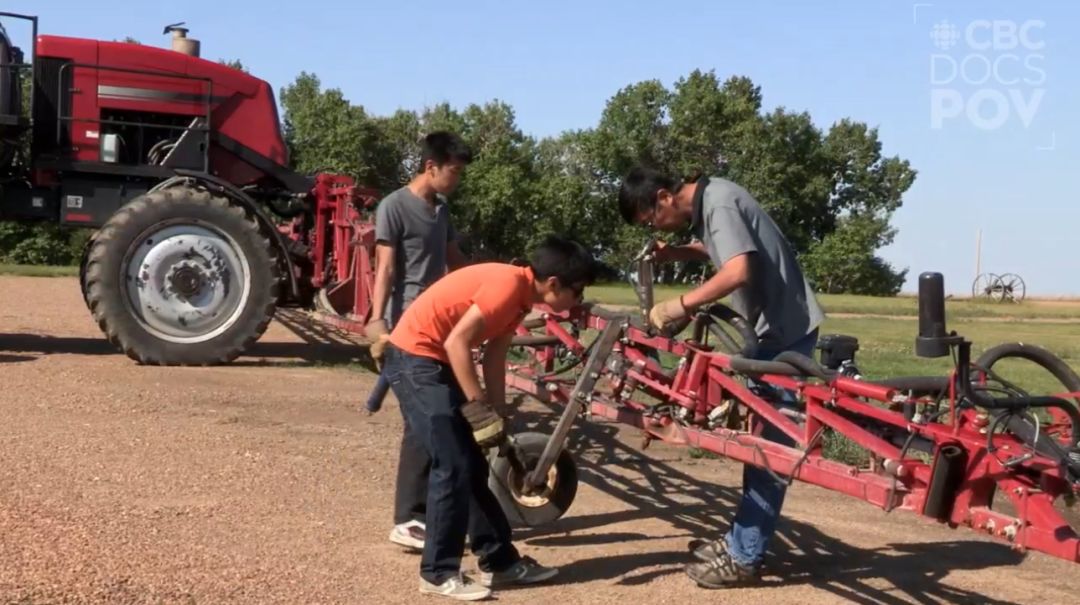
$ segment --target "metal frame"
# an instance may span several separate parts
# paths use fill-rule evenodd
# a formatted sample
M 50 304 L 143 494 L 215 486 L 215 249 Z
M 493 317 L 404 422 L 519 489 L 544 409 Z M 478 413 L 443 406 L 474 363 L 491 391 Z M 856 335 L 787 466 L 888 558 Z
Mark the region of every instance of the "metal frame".
M 861 499 L 887 511 L 907 510 L 954 526 L 965 525 L 989 534 L 1021 550 L 1030 549 L 1080 563 L 1080 538 L 1053 505 L 1055 498 L 1080 490 L 1080 484 L 1069 480 L 1059 465 L 1039 454 L 1010 433 L 994 434 L 988 440 L 986 415 L 962 405 L 961 372 L 953 372 L 947 406 L 937 411 L 926 398 L 910 396 L 891 386 L 840 376 L 818 381 L 793 368 L 785 373 L 747 373 L 745 359 L 712 350 L 710 346 L 655 336 L 634 318 L 587 305 L 566 314 L 543 313 L 542 330 L 561 344 L 538 346 L 537 364 L 510 365 L 507 376 L 507 387 L 565 407 L 560 427 L 582 413 L 643 429 L 645 441 L 657 440 L 698 448 L 770 470 L 778 482 L 804 481 Z M 557 347 L 580 349 L 582 343 L 566 332 L 565 325 L 603 331 L 577 379 L 559 377 L 551 360 Z M 865 469 L 824 458 L 821 438 L 828 429 L 851 440 L 870 453 L 873 466 Z M 750 375 L 757 384 L 793 390 L 803 404 L 799 412 L 783 413 L 771 404 L 760 389 L 749 389 L 742 381 Z M 770 422 L 794 439 L 797 447 L 786 447 L 764 439 L 748 429 L 752 418 Z M 709 415 L 722 406 L 748 411 L 747 427 L 734 428 L 712 424 Z M 564 443 L 557 432 L 529 479 L 542 477 Z M 860 424 L 890 428 L 909 437 L 901 447 Z M 929 446 L 930 461 L 907 456 L 913 439 Z M 1007 497 L 1016 513 L 1012 516 L 991 507 L 995 492 Z M 656 360 L 659 351 L 680 357 L 677 369 L 669 373 Z M 641 400 L 642 393 L 660 401 L 659 405 Z M 948 416 L 947 422 L 931 417 L 930 411 Z M 595 388 L 598 381 L 611 387 L 608 392 Z M 1080 398 L 1080 393 L 1067 393 L 1057 397 Z
M 1011 433 L 993 433 L 997 420 L 964 401 L 983 374 L 969 372 L 970 343 L 952 334 L 940 339 L 942 347 L 958 347 L 962 364 L 936 384 L 946 385 L 943 398 L 927 398 L 905 387 L 867 381 L 835 373 L 816 378 L 784 361 L 754 362 L 741 355 L 723 353 L 704 342 L 712 328 L 698 315 L 693 332 L 699 340 L 679 340 L 655 334 L 640 316 L 614 312 L 590 304 L 562 314 L 538 305 L 539 316 L 523 322 L 513 343 L 530 348 L 531 362 L 507 364 L 507 388 L 565 406 L 555 432 L 522 488 L 536 485 L 563 450 L 572 423 L 579 415 L 606 419 L 642 429 L 645 445 L 654 440 L 698 448 L 769 470 L 778 482 L 804 481 L 866 501 L 886 511 L 905 510 L 954 527 L 962 525 L 987 533 L 1019 550 L 1031 549 L 1080 563 L 1080 537 L 1054 507 L 1054 498 L 1080 492 L 1080 481 L 1068 477 L 1065 469 Z M 319 195 L 310 253 L 316 268 L 314 284 L 342 304 L 320 314 L 320 319 L 344 330 L 361 333 L 369 310 L 374 251 L 373 222 L 360 210 L 374 207 L 374 197 L 362 206 L 342 196 Z M 870 467 L 857 467 L 824 457 L 822 438 L 827 430 L 846 437 L 869 453 Z M 793 390 L 802 404 L 799 409 L 781 411 L 767 399 L 769 388 Z M 769 421 L 795 440 L 794 448 L 763 439 L 754 429 Z M 1011 515 L 993 508 L 995 493 L 1005 497 L 1016 511 Z M 637 286 L 643 317 L 651 285 L 644 280 Z M 679 358 L 675 371 L 666 370 L 658 361 L 663 353 Z M 578 335 L 589 330 L 601 332 L 588 346 Z M 890 429 L 907 439 L 885 438 L 880 429 Z M 578 359 L 568 367 L 556 368 L 557 359 Z M 1080 401 L 1080 393 L 1062 393 L 1055 397 Z M 909 456 L 913 450 L 929 454 L 929 460 Z M 638 260 L 650 262 L 648 246 Z M 714 416 L 727 409 L 727 415 L 719 424 Z M 727 309 L 726 321 L 741 320 Z M 744 384 L 750 377 L 758 384 L 752 389 Z M 1056 415 L 1055 422 L 1077 424 Z M 736 417 L 742 425 L 725 422 Z
M 38 22 L 38 17 L 34 16 L 8 12 L 0 12 L 0 17 L 8 17 L 31 22 L 31 62 L 14 65 L 10 65 L 7 67 L 14 72 L 18 69 L 32 69 L 33 63 L 36 58 L 37 54 Z M 31 109 L 34 107 L 35 87 L 31 86 L 30 105 Z M 31 125 L 32 123 L 32 110 L 31 112 Z
M 145 127 L 159 128 L 173 131 L 202 133 L 205 144 L 202 155 L 204 173 L 209 173 L 209 160 L 213 91 L 213 82 L 211 78 L 174 74 L 156 71 L 68 62 L 60 67 L 58 81 L 58 98 L 61 104 L 57 114 L 57 146 L 62 146 L 62 126 L 65 121 L 73 124 L 77 122 L 104 125 L 137 126 L 141 137 Z M 66 98 L 70 102 L 64 91 L 64 72 L 69 68 L 84 68 L 97 70 L 176 79 L 177 80 L 200 81 L 207 85 L 206 95 L 202 95 L 204 109 L 205 125 L 201 127 L 189 126 L 176 126 L 164 124 L 149 124 L 128 121 L 97 118 L 83 118 L 64 114 L 63 102 Z M 100 97 L 96 88 L 94 94 Z
M 356 186 L 352 178 L 347 176 L 319 174 L 311 193 L 314 199 L 313 225 L 305 225 L 303 217 L 296 218 L 290 225 L 281 226 L 281 230 L 294 240 L 304 242 L 309 248 L 308 254 L 312 267 L 310 284 L 321 291 L 322 304 L 317 316 L 324 322 L 344 330 L 360 333 L 371 310 L 375 267 L 375 231 L 373 211 L 378 198 L 374 190 Z

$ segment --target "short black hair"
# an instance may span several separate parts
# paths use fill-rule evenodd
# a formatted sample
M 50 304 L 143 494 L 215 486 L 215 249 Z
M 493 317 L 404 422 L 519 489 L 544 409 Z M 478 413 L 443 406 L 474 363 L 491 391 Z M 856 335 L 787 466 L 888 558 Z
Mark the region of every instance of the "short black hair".
M 683 184 L 680 180 L 647 166 L 639 166 L 634 168 L 623 178 L 618 195 L 618 202 L 620 213 L 627 224 L 635 224 L 637 217 L 642 213 L 648 212 L 655 208 L 657 200 L 657 191 L 665 189 L 674 193 L 680 190 Z
M 435 131 L 424 136 L 420 142 L 421 154 L 419 168 L 422 172 L 429 160 L 434 162 L 437 167 L 455 161 L 468 165 L 472 160 L 472 152 L 460 136 L 447 131 Z
M 591 253 L 580 243 L 571 239 L 552 234 L 545 237 L 539 245 L 534 248 L 529 261 L 529 265 L 536 279 L 542 280 L 554 277 L 558 279 L 561 285 L 569 287 L 590 285 L 595 281 L 597 272 L 597 262 Z

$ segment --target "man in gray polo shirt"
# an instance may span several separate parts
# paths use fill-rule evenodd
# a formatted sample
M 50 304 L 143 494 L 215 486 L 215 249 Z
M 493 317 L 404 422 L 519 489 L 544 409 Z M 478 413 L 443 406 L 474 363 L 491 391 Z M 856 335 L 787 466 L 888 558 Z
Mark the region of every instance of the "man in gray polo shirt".
M 731 294 L 731 307 L 755 325 L 760 344 L 758 359 L 771 359 L 783 351 L 796 351 L 811 357 L 817 341 L 818 327 L 825 317 L 790 245 L 773 220 L 745 189 L 727 179 L 704 177 L 687 184 L 654 170 L 638 167 L 623 179 L 617 203 L 626 222 L 673 233 L 689 226 L 697 241 L 683 246 L 659 246 L 656 252 L 657 262 L 711 260 L 718 270 L 709 280 L 684 295 L 655 304 L 650 313 L 650 324 L 659 329 L 676 333 L 686 326 L 692 312 Z M 700 585 L 716 589 L 755 580 L 763 558 L 777 525 L 786 489 L 766 471 L 752 465 L 744 465 L 743 494 L 728 534 L 715 541 L 694 540 L 690 546 L 699 562 L 688 565 L 685 572 Z M 790 446 L 795 444 L 781 431 L 767 422 L 762 431 L 763 438 Z M 788 391 L 776 405 L 793 405 L 794 395 Z
M 409 184 L 394 191 L 381 200 L 376 209 L 376 266 L 371 319 L 365 330 L 372 343 L 371 354 L 379 366 L 391 330 L 411 303 L 425 290 L 447 272 L 465 264 L 465 259 L 457 244 L 457 235 L 452 225 L 446 199 L 457 187 L 464 167 L 471 162 L 471 152 L 458 136 L 448 132 L 434 132 L 422 139 L 419 171 Z M 417 550 L 422 550 L 425 536 L 426 494 L 431 460 L 421 441 L 414 436 L 406 422 L 400 453 L 395 494 L 394 526 L 390 534 L 391 542 Z M 389 389 L 389 383 L 381 374 L 365 406 L 372 413 L 380 409 Z

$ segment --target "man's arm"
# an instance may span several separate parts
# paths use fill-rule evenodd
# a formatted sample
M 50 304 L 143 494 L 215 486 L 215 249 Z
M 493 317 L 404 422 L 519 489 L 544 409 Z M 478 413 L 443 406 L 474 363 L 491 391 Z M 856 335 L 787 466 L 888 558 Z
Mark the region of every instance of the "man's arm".
M 448 271 L 453 271 L 468 264 L 468 259 L 462 252 L 456 240 L 451 240 L 447 242 L 447 265 Z
M 662 242 L 658 242 L 654 254 L 654 256 L 658 262 L 680 262 L 698 260 L 708 260 L 709 256 L 702 242 L 695 241 L 688 244 L 677 246 L 673 246 L 667 245 Z
M 390 294 L 394 272 L 395 252 L 394 247 L 383 242 L 379 242 L 376 246 L 376 267 L 372 300 L 372 310 L 371 321 L 375 321 L 383 318 Z
M 749 282 L 750 278 L 750 253 L 745 253 L 736 256 L 725 262 L 719 271 L 697 288 L 683 295 L 682 302 L 688 311 L 692 311 L 704 305 L 720 299 Z
M 472 357 L 472 350 L 474 346 L 478 345 L 484 329 L 484 316 L 479 307 L 473 303 L 451 331 L 446 340 L 444 346 L 452 371 L 468 402 L 483 397 L 484 391 L 479 379 Z
M 509 348 L 514 334 L 510 333 L 490 340 L 485 347 L 483 362 L 484 383 L 486 390 L 487 402 L 493 406 L 502 406 L 506 399 L 506 361 Z

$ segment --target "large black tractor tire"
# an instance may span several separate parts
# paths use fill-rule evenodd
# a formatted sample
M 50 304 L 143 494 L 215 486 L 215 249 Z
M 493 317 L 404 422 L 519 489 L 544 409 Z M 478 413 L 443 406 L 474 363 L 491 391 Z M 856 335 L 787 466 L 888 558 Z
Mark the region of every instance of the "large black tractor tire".
M 495 495 L 508 519 L 513 527 L 538 527 L 555 521 L 563 516 L 569 509 L 575 498 L 578 484 L 577 468 L 572 456 L 564 448 L 548 474 L 548 480 L 538 495 L 523 495 L 520 489 L 523 477 L 518 477 L 509 461 L 504 457 L 491 456 L 490 463 L 489 487 Z M 541 433 L 527 432 L 514 435 L 527 472 L 534 468 L 546 446 L 549 436 Z
M 109 341 L 134 360 L 146 365 L 210 365 L 231 362 L 262 335 L 274 315 L 280 282 L 276 251 L 251 214 L 237 204 L 204 190 L 184 186 L 162 189 L 139 196 L 116 212 L 94 237 L 87 256 L 83 281 L 88 307 Z

